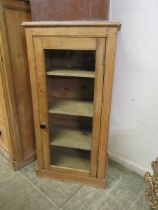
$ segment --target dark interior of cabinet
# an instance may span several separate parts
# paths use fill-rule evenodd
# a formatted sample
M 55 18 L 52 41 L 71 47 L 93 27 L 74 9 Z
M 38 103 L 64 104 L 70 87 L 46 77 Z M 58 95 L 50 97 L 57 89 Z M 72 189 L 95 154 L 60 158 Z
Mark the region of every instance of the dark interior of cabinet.
M 47 71 L 54 69 L 62 69 L 60 68 L 68 69 L 72 69 L 85 70 L 94 71 L 95 69 L 95 51 L 93 50 L 53 50 L 46 49 L 44 52 L 45 52 L 46 66 Z
M 66 168 L 70 168 L 83 170 L 88 171 L 90 170 L 90 151 L 88 151 L 77 149 L 68 148 L 58 147 L 54 146 L 51 154 L 51 159 L 52 165 L 53 165 Z
M 47 77 L 47 91 L 48 99 L 50 99 L 50 100 L 54 98 L 63 99 L 82 100 L 89 101 L 93 100 L 93 96 L 94 82 L 92 79 L 71 77 L 58 77 L 54 76 L 56 77 Z
M 76 168 L 84 170 L 89 170 L 90 160 L 90 155 L 92 140 L 93 112 L 94 85 L 95 71 L 95 51 L 81 50 L 45 50 L 45 63 L 46 75 L 47 97 L 48 107 L 49 129 L 50 147 L 51 152 L 52 160 L 51 164 L 62 167 Z

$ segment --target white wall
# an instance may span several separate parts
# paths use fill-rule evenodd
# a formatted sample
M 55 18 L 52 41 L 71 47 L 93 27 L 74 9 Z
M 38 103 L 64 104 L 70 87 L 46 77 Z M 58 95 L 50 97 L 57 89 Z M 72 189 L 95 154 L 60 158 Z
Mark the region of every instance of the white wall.
M 145 170 L 150 170 L 150 165 L 151 161 L 158 157 L 158 0 L 111 0 L 110 19 L 112 21 L 118 21 L 122 23 L 122 28 L 118 35 L 114 81 L 113 95 L 110 130 L 109 151 L 111 158 L 118 162 L 119 162 L 137 172 L 143 175 Z

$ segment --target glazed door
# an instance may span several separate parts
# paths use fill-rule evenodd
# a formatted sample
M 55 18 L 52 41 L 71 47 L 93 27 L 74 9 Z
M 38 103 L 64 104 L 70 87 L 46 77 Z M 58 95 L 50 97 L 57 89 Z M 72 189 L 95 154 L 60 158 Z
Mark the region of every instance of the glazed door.
M 97 160 L 100 135 L 100 125 L 102 98 L 102 92 L 104 68 L 105 50 L 105 38 L 78 38 L 70 37 L 66 38 L 60 37 L 55 37 L 43 36 L 34 38 L 35 63 L 36 67 L 38 86 L 39 108 L 39 113 L 41 130 L 41 134 L 43 151 L 44 169 L 75 174 L 88 177 L 97 177 Z

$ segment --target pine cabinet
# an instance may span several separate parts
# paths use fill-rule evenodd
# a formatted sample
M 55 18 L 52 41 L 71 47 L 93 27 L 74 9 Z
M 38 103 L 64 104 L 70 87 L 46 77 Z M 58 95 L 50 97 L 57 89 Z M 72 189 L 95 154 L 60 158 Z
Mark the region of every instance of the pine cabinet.
M 5 156 L 9 161 L 11 165 L 14 169 L 19 169 L 32 161 L 36 158 L 35 143 L 35 139 L 33 119 L 33 111 L 31 99 L 31 89 L 29 75 L 29 69 L 28 62 L 26 45 L 25 32 L 21 25 L 23 21 L 31 21 L 30 7 L 28 3 L 16 0 L 0 0 L 0 150 L 1 154 Z
M 95 22 L 82 21 L 80 22 L 68 21 L 60 22 L 56 21 L 54 22 L 27 22 L 22 24 L 25 26 L 29 62 L 32 93 L 37 150 L 37 175 L 45 177 L 78 182 L 95 186 L 104 187 L 106 182 L 107 152 L 109 121 L 111 98 L 115 48 L 117 31 L 120 27 L 120 23 L 113 23 L 101 21 Z

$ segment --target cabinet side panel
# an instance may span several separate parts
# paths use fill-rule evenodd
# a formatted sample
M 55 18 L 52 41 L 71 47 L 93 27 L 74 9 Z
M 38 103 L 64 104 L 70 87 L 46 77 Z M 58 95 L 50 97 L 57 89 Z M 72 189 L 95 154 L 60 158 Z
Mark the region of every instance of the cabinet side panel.
M 10 64 L 10 71 L 8 71 L 7 82 L 13 84 L 13 89 L 10 89 L 8 93 L 14 92 L 14 103 L 9 106 L 15 106 L 15 110 L 13 107 L 9 107 L 17 112 L 12 114 L 12 119 L 15 118 L 16 113 L 16 121 L 14 125 L 12 132 L 17 134 L 13 135 L 15 139 L 12 142 L 14 149 L 18 151 L 14 153 L 14 159 L 19 161 L 22 160 L 27 159 L 32 156 L 35 150 L 34 134 L 33 117 L 32 105 L 29 72 L 27 53 L 26 46 L 26 40 L 24 30 L 21 26 L 22 21 L 31 21 L 30 9 L 28 4 L 23 2 L 7 0 L 8 1 L 0 1 L 1 5 L 1 15 L 2 17 L 1 21 L 1 25 L 3 25 L 3 35 L 2 40 L 4 45 L 7 45 L 8 52 L 5 51 L 4 56 L 5 62 Z M 19 146 L 20 150 L 16 148 Z
M 6 108 L 5 100 L 3 99 L 5 99 L 3 87 L 1 71 L 2 69 L 2 64 L 0 59 L 0 147 L 4 148 L 9 154 L 8 139 L 10 138 L 9 134 L 8 130 L 9 131 L 7 115 Z M 1 59 L 1 54 L 0 57 Z

